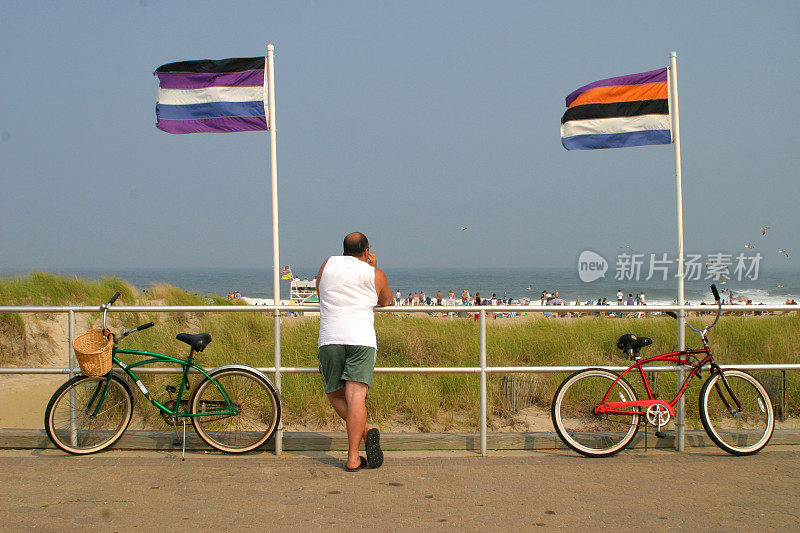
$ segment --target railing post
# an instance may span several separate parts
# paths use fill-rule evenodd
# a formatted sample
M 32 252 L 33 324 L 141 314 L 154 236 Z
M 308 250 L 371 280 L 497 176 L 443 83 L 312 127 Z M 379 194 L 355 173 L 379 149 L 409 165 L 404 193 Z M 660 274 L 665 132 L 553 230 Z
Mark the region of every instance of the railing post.
M 75 373 L 76 358 L 73 346 L 73 342 L 75 338 L 75 315 L 74 310 L 69 310 L 67 315 L 68 325 L 68 358 L 69 378 L 74 377 Z M 77 413 L 76 408 L 77 400 L 75 390 L 73 387 L 70 391 L 70 438 L 72 446 L 77 446 Z
M 73 342 L 75 338 L 75 315 L 74 310 L 69 310 L 67 318 L 68 320 L 68 358 L 69 378 L 74 377 L 75 373 L 74 371 L 76 363 L 76 358 L 73 346 Z
M 487 352 L 486 347 L 486 312 L 482 308 L 479 312 L 479 343 L 480 347 L 479 351 L 480 381 L 480 452 L 482 456 L 487 456 L 487 374 L 486 369 L 487 365 L 486 356 Z
M 282 399 L 281 366 L 281 352 L 280 311 L 275 309 L 274 320 L 274 355 L 275 377 L 275 383 L 278 393 L 278 397 Z M 283 417 L 279 418 L 275 439 L 275 452 L 278 457 L 282 454 L 283 444 Z
M 685 447 L 685 394 L 680 397 L 676 406 L 676 432 L 675 447 L 678 452 L 683 452 Z M 684 321 L 685 311 L 682 309 L 678 311 L 679 322 L 678 320 L 678 350 L 685 350 L 685 336 Z M 677 372 L 677 391 L 681 391 L 685 378 L 685 373 L 682 365 Z M 682 306 L 685 302 L 681 302 Z
M 787 391 L 786 374 L 786 370 L 781 370 L 781 400 L 780 419 L 779 417 L 780 422 L 785 422 L 786 418 L 787 402 Z

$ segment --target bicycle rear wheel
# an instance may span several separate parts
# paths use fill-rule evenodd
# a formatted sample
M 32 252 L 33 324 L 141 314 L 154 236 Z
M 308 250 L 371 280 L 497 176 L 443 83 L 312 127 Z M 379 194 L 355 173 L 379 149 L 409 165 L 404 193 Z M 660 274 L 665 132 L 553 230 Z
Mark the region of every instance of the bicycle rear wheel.
M 614 455 L 626 447 L 633 439 L 638 431 L 639 415 L 595 414 L 594 409 L 599 406 L 606 393 L 612 388 L 607 401 L 634 401 L 638 398 L 632 387 L 615 373 L 599 369 L 589 369 L 574 373 L 561 384 L 554 397 L 551 413 L 554 426 L 561 440 L 572 450 L 589 457 L 604 457 Z
M 210 374 L 213 381 L 206 378 L 196 387 L 191 399 L 191 412 L 198 416 L 192 416 L 192 423 L 199 437 L 210 446 L 219 450 L 230 453 L 241 453 L 253 450 L 271 438 L 276 430 L 280 419 L 280 402 L 277 394 L 271 383 L 259 373 L 251 369 L 239 367 L 233 368 L 221 369 Z M 228 405 L 220 389 L 224 390 L 238 414 L 209 414 L 227 410 Z
M 723 374 L 715 373 L 707 379 L 701 391 L 699 409 L 703 425 L 710 438 L 722 449 L 734 455 L 751 455 L 757 453 L 770 441 L 774 428 L 774 414 L 773 407 L 767 392 L 758 380 L 746 372 L 738 370 L 724 370 L 724 379 L 729 386 L 727 388 L 723 379 Z M 742 407 L 738 409 L 731 391 Z
M 107 376 L 95 377 L 77 376 L 69 380 L 60 387 L 49 400 L 45 413 L 45 428 L 50 441 L 63 451 L 73 454 L 90 454 L 107 448 L 120 438 L 131 421 L 133 410 L 133 399 L 128 384 L 113 374 L 104 395 Z

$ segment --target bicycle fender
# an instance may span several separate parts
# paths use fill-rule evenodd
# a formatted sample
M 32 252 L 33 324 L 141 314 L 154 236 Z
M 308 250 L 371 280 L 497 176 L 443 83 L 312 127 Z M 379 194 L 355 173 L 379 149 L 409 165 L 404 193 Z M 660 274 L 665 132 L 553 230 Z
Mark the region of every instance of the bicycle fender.
M 277 390 L 271 380 L 262 372 L 255 368 L 246 365 L 238 364 L 229 364 L 213 368 L 209 371 L 209 375 L 213 378 L 213 374 L 219 371 L 223 370 L 234 369 L 245 370 L 250 371 L 256 374 L 268 383 L 277 394 Z

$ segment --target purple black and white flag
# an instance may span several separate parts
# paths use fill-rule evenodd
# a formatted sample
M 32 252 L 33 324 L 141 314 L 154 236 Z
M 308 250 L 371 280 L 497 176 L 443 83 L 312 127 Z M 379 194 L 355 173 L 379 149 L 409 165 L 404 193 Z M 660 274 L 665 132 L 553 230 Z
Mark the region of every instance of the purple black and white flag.
M 187 61 L 166 64 L 157 68 L 154 74 L 159 80 L 156 109 L 157 128 L 168 133 L 178 134 L 208 132 L 234 132 L 268 130 L 266 111 L 264 80 L 265 58 L 261 57 Z

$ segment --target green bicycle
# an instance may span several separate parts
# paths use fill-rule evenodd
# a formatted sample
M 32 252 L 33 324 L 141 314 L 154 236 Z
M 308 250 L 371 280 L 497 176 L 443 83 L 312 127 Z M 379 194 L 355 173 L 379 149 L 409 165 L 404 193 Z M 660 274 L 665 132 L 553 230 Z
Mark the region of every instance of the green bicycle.
M 133 395 L 130 383 L 134 384 L 145 398 L 159 410 L 163 418 L 178 431 L 178 420 L 183 423 L 183 437 L 181 441 L 185 453 L 186 422 L 190 420 L 198 436 L 212 448 L 229 453 L 242 453 L 256 449 L 275 434 L 281 414 L 280 398 L 274 386 L 263 373 L 249 366 L 233 364 L 219 367 L 208 371 L 194 363 L 194 353 L 203 351 L 212 340 L 208 333 L 193 334 L 181 333 L 175 338 L 189 345 L 190 351 L 187 360 L 149 351 L 118 349 L 118 342 L 129 335 L 153 326 L 152 322 L 115 335 L 106 329 L 106 316 L 109 308 L 121 294 L 116 293 L 109 302 L 100 306 L 103 316 L 103 330 L 114 341 L 111 353 L 112 369 L 97 377 L 78 375 L 65 382 L 50 399 L 45 412 L 45 427 L 48 436 L 55 446 L 68 453 L 82 455 L 100 451 L 114 444 L 129 426 L 133 415 Z M 135 368 L 154 363 L 165 363 L 182 367 L 181 378 L 177 388 L 171 385 L 166 387 L 171 399 L 162 404 L 153 397 L 134 372 Z M 200 382 L 192 388 L 189 381 L 190 369 L 201 375 Z M 132 355 L 145 358 L 129 364 L 119 359 L 119 355 Z

